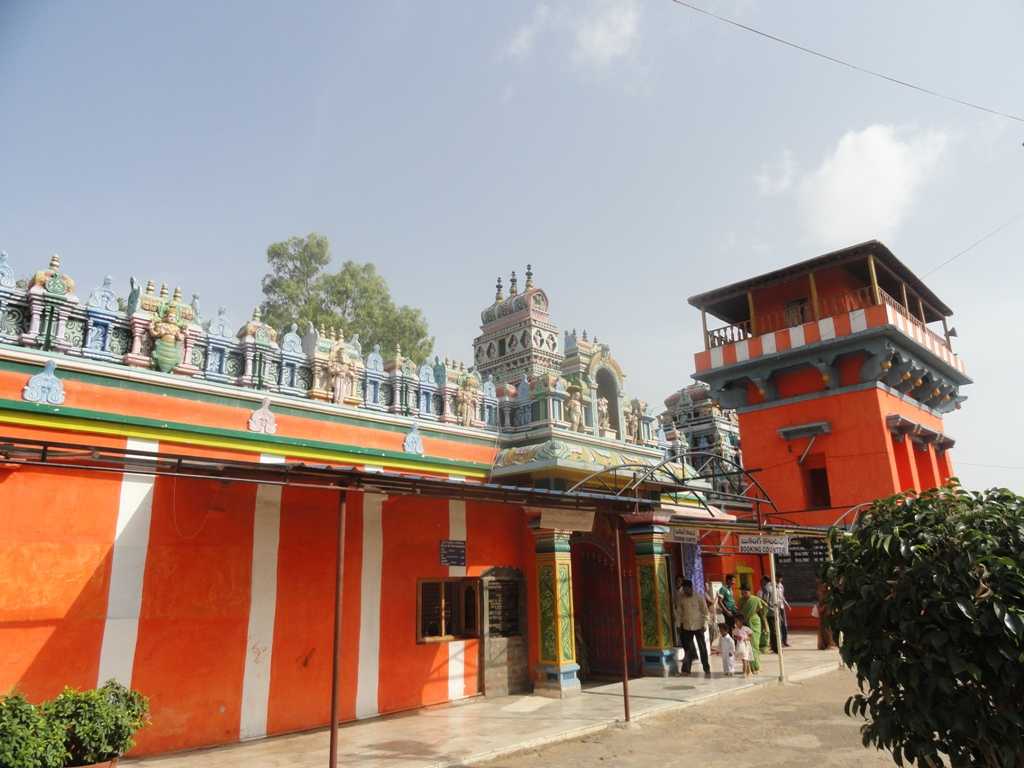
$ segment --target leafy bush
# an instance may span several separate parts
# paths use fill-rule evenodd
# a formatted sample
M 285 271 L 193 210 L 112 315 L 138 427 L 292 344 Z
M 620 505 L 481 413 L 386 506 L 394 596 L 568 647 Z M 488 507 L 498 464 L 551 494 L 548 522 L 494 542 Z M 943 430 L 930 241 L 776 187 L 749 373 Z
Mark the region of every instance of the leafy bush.
M 66 753 L 63 743 L 63 731 L 57 724 L 45 718 L 40 711 L 20 694 L 16 693 L 0 699 L 0 766 L 7 768 L 61 768 L 65 763 Z
M 840 634 L 843 663 L 855 669 L 861 692 L 846 701 L 846 712 L 869 720 L 862 728 L 863 744 L 889 750 L 898 766 L 905 761 L 926 766 L 940 766 L 943 754 L 952 766 L 982 766 L 1010 768 L 1024 765 L 1024 499 L 1004 489 L 970 494 L 953 481 L 948 486 L 915 496 L 897 496 L 874 503 L 850 533 L 833 532 L 834 561 L 824 568 L 833 631 Z
M 110 760 L 123 754 L 134 746 L 133 733 L 148 723 L 148 701 L 139 693 L 128 689 L 111 679 L 99 689 L 82 691 L 67 688 L 53 700 L 42 706 L 46 717 L 59 726 L 64 736 L 64 742 L 69 758 L 68 766 L 81 766 Z

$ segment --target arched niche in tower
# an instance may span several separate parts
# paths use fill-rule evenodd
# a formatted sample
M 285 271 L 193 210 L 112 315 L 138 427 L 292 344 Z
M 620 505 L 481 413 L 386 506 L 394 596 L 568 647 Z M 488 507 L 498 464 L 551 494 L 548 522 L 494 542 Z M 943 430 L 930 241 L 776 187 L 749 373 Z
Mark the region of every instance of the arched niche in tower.
M 617 378 L 608 367 L 599 367 L 596 372 L 594 380 L 596 385 L 598 399 L 605 398 L 608 403 L 608 415 L 610 428 L 615 431 L 617 436 L 621 438 L 622 432 L 620 427 L 618 401 L 619 403 L 619 386 Z

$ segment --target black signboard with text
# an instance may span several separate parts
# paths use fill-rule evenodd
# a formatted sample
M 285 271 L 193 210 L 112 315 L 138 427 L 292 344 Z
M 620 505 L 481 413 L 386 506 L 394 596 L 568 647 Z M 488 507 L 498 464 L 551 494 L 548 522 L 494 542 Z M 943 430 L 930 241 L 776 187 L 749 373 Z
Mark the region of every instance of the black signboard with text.
M 442 540 L 440 543 L 440 564 L 446 566 L 466 566 L 466 542 L 463 540 Z
M 817 599 L 817 583 L 821 565 L 827 561 L 827 546 L 824 539 L 808 537 L 791 537 L 789 544 L 789 555 L 776 555 L 776 568 L 777 576 L 783 579 L 784 594 L 787 601 L 792 604 L 801 603 L 815 603 Z

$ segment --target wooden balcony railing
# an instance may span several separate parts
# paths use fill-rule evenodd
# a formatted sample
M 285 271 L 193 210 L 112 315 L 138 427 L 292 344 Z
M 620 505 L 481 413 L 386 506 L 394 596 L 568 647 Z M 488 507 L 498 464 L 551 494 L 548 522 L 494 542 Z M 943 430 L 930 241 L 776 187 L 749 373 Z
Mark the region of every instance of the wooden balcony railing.
M 784 310 L 755 313 L 757 336 L 796 326 L 815 320 L 813 307 L 807 303 L 791 305 Z M 871 285 L 850 292 L 824 297 L 819 300 L 818 318 L 830 317 L 876 305 Z M 742 321 L 738 323 L 707 331 L 706 348 L 711 349 L 751 338 L 753 334 L 751 321 Z M 903 304 L 879 288 L 881 303 L 889 306 L 940 344 L 949 348 L 947 340 L 931 330 Z
M 707 349 L 723 346 L 752 337 L 749 321 L 742 321 L 742 322 L 716 329 L 707 332 Z

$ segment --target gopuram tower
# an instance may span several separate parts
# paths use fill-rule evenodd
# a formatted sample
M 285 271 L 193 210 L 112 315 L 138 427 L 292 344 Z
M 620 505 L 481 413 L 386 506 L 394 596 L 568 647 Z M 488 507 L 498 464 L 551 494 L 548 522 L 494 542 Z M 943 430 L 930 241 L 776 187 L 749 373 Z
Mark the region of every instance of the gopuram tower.
M 519 294 L 516 273 L 512 271 L 509 282 L 509 296 L 505 298 L 500 276 L 497 281 L 495 301 L 481 313 L 481 333 L 474 341 L 475 366 L 483 378 L 492 375 L 495 385 L 517 383 L 525 376 L 530 379 L 543 374 L 560 374 L 563 354 L 558 341 L 559 331 L 550 319 L 548 298 L 544 291 L 534 285 L 531 265 L 527 265 L 525 290 Z

